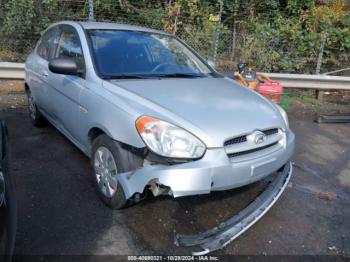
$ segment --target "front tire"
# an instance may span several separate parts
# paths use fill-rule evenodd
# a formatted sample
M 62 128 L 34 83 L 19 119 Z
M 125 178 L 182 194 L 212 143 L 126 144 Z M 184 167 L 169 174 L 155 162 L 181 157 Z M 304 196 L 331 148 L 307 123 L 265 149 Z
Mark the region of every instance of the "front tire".
M 131 171 L 141 167 L 143 162 L 142 158 L 123 148 L 120 143 L 111 139 L 105 134 L 99 136 L 93 141 L 92 148 L 91 161 L 93 177 L 97 192 L 102 201 L 108 206 L 113 209 L 120 209 L 126 206 L 128 201 L 125 196 L 124 190 L 120 183 L 118 182 L 117 177 L 119 173 Z
M 29 116 L 32 123 L 35 127 L 41 127 L 45 125 L 45 119 L 44 117 L 38 109 L 33 96 L 29 88 L 26 92 L 27 93 L 28 105 Z

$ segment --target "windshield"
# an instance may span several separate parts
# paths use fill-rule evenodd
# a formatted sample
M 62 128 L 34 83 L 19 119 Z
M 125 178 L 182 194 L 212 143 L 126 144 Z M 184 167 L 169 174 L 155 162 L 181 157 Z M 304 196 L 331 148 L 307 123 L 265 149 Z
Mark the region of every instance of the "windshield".
M 137 78 L 146 77 L 204 77 L 212 73 L 211 69 L 204 63 L 190 50 L 183 44 L 174 37 L 167 35 L 134 31 L 106 30 L 89 30 L 88 35 L 92 48 L 94 54 L 95 62 L 99 75 L 103 78 L 124 78 L 133 77 Z

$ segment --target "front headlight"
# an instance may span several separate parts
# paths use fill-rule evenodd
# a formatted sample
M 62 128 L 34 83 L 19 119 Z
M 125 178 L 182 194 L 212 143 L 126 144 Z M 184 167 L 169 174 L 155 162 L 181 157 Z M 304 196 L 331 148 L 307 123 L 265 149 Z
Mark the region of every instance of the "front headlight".
M 289 122 L 287 114 L 284 109 L 280 106 L 276 104 L 275 104 L 284 120 L 287 128 L 289 128 Z
M 161 120 L 151 117 L 146 116 L 142 116 L 136 120 L 136 127 L 138 132 L 149 149 L 155 153 L 162 156 L 167 157 L 174 158 L 193 159 L 202 157 L 206 149 L 206 145 L 197 138 L 191 134 L 187 131 L 183 129 Z

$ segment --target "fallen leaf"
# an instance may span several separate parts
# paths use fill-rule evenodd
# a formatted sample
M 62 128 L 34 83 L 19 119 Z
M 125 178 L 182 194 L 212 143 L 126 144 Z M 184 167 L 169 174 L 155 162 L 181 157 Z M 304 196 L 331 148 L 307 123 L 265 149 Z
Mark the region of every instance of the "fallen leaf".
M 334 200 L 335 196 L 328 192 L 320 192 L 319 194 L 318 192 L 318 197 L 323 200 L 330 201 Z

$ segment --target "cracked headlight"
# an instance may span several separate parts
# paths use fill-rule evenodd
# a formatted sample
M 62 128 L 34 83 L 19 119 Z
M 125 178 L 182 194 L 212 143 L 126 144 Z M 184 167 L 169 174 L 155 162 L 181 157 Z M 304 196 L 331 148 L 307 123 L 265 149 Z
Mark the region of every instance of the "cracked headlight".
M 281 115 L 284 120 L 284 121 L 286 125 L 287 129 L 289 129 L 289 122 L 287 114 L 284 109 L 280 106 L 276 104 L 275 104 Z
M 203 142 L 187 131 L 179 127 L 173 125 L 164 121 L 151 117 L 146 116 L 142 116 L 136 120 L 136 127 L 138 132 L 149 149 L 153 152 L 157 154 L 165 157 L 187 159 L 194 159 L 202 157 L 205 153 L 206 147 Z

